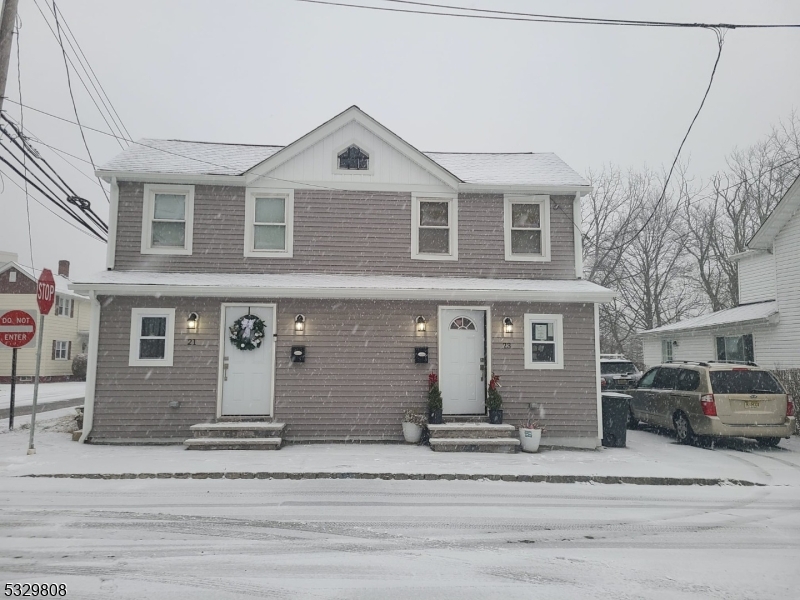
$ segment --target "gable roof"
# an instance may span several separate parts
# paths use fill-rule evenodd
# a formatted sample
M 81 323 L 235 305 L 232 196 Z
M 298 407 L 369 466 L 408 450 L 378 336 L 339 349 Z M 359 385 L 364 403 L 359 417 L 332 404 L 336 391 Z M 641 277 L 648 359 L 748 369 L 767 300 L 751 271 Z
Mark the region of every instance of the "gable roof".
M 353 106 L 288 146 L 217 143 L 165 139 L 141 139 L 97 169 L 97 175 L 106 178 L 120 174 L 155 174 L 189 176 L 244 176 L 249 173 L 262 175 L 290 159 L 322 137 L 352 120 L 356 120 L 395 147 L 427 171 L 452 185 L 459 183 L 480 186 L 564 186 L 589 188 L 589 183 L 554 153 L 465 153 L 421 152 L 373 119 L 357 107 Z
M 705 328 L 710 328 L 741 323 L 769 322 L 771 318 L 778 313 L 777 301 L 768 301 L 759 303 L 744 305 L 704 315 L 645 331 L 640 332 L 640 334 L 658 334 Z
M 760 226 L 747 245 L 748 249 L 754 249 L 771 250 L 775 238 L 778 234 L 800 208 L 800 175 L 798 177 L 775 207 L 769 216 Z
M 36 282 L 41 271 L 40 269 L 32 269 L 13 261 L 0 265 L 0 274 L 12 268 L 21 273 L 34 282 Z M 64 277 L 54 273 L 55 287 L 58 294 L 86 299 L 85 297 L 73 291 L 69 288 L 70 280 Z

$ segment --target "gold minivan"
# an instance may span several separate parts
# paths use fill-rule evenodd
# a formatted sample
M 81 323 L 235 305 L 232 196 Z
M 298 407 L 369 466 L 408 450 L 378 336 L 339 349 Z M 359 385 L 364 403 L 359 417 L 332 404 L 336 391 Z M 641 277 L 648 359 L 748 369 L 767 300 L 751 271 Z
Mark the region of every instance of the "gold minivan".
M 754 438 L 761 446 L 777 446 L 782 438 L 789 438 L 794 430 L 794 407 L 792 399 L 773 375 L 753 363 L 745 364 L 709 361 L 668 363 L 652 368 L 641 377 L 635 389 L 626 392 L 631 395 L 629 427 L 634 429 L 640 421 L 674 430 L 678 443 L 687 444 L 695 440 L 724 437 L 741 437 Z

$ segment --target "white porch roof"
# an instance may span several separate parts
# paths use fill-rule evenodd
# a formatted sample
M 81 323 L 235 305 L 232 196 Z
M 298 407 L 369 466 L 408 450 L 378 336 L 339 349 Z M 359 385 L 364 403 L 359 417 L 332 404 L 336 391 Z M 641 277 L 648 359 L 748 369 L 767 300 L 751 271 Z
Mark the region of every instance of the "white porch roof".
M 670 333 L 705 328 L 710 328 L 741 323 L 772 322 L 779 311 L 776 300 L 745 305 L 704 315 L 645 331 L 639 332 L 643 335 Z
M 303 298 L 476 300 L 500 300 L 550 302 L 609 302 L 616 296 L 613 291 L 585 280 L 548 280 L 433 277 L 415 277 L 384 275 L 340 275 L 307 273 L 291 274 L 225 273 L 173 273 L 134 271 L 104 271 L 93 277 L 72 283 L 69 287 L 77 292 L 110 295 L 171 296 Z

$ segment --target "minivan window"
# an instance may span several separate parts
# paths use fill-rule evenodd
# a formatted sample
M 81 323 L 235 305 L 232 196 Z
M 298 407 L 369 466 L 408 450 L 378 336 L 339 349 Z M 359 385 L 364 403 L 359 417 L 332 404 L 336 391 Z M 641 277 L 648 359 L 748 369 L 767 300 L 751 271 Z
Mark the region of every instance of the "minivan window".
M 710 377 L 713 393 L 718 394 L 781 394 L 785 393 L 780 384 L 771 373 L 765 371 L 749 370 L 727 370 L 725 371 L 710 371 Z
M 649 371 L 645 373 L 638 383 L 637 388 L 651 388 L 653 384 L 654 379 L 658 372 L 659 368 L 654 368 Z
M 657 389 L 675 389 L 679 373 L 679 369 L 671 368 L 661 368 L 654 382 L 653 387 Z
M 677 379 L 676 389 L 682 391 L 696 391 L 700 382 L 700 375 L 697 371 L 686 369 L 681 369 Z
M 624 374 L 635 373 L 637 370 L 635 366 L 632 362 L 605 362 L 601 364 L 601 373 L 605 375 Z

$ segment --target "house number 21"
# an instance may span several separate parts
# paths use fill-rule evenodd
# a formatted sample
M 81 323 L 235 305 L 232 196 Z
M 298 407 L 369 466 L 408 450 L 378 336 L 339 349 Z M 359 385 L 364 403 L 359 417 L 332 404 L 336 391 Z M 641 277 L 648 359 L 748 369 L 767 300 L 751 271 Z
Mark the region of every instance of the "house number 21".
M 187 339 L 187 345 L 196 345 L 196 339 L 195 339 L 189 338 L 191 339 Z

